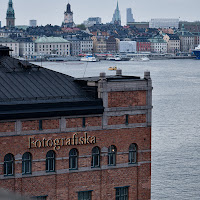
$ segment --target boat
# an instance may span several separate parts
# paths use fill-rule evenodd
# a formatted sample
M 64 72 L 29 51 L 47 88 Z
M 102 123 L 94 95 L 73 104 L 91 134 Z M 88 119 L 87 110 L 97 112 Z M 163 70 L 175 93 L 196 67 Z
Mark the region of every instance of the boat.
M 151 60 L 149 58 L 145 56 L 146 57 L 134 57 L 129 60 L 131 61 L 141 61 L 145 62 Z
M 106 58 L 106 60 L 111 61 L 121 61 L 121 57 L 119 56 L 110 56 Z
M 144 62 L 151 60 L 147 57 L 141 57 L 141 61 L 145 61 Z
M 200 59 L 200 45 L 199 43 L 198 47 L 195 48 L 192 53 L 196 56 L 196 59 Z
M 108 70 L 117 70 L 117 67 L 115 66 L 113 67 L 109 67 Z
M 79 60 L 81 61 L 86 62 L 96 62 L 99 60 L 97 58 L 91 55 L 87 55 L 83 57 Z

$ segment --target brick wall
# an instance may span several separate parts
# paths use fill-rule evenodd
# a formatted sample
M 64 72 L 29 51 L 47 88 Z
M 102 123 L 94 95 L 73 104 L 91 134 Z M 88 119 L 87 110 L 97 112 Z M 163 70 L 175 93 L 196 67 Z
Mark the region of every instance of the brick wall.
M 137 114 L 139 115 L 127 115 L 128 119 L 127 123 L 129 124 L 140 123 L 145 123 L 146 121 L 146 115 L 142 114 Z M 122 115 L 124 116 L 112 116 L 108 117 L 108 125 L 113 125 L 126 124 L 126 115 Z
M 129 91 L 127 92 L 109 92 L 108 95 L 108 107 L 122 107 L 139 106 L 145 106 L 146 104 L 146 91 Z
M 66 119 L 66 128 L 72 128 L 83 127 L 83 118 L 68 118 L 70 119 Z M 84 117 L 85 119 L 84 118 L 85 122 L 85 127 L 96 126 L 101 126 L 102 124 L 102 117 Z
M 0 125 L 0 132 L 14 132 L 15 130 L 15 122 L 1 122 Z
M 109 130 L 89 131 L 88 135 L 92 136 L 93 134 L 97 139 L 97 143 L 93 144 L 70 146 L 63 146 L 60 150 L 56 151 L 56 173 L 46 173 L 45 164 L 46 153 L 54 148 L 38 148 L 28 149 L 28 141 L 30 136 L 17 136 L 0 138 L 1 147 L 0 166 L 0 187 L 8 188 L 13 191 L 16 191 L 22 194 L 27 194 L 30 196 L 38 196 L 48 194 L 48 199 L 71 200 L 77 199 L 77 191 L 93 190 L 92 195 L 93 199 L 98 200 L 115 200 L 115 187 L 125 186 L 129 186 L 129 199 L 134 200 L 144 200 L 149 199 L 150 193 L 149 182 L 150 184 L 150 165 L 146 164 L 130 166 L 128 164 L 128 151 L 130 143 L 136 143 L 138 146 L 138 162 L 150 161 L 150 152 L 148 151 L 151 147 L 150 143 L 151 139 L 150 134 L 150 128 L 144 128 L 121 129 L 115 130 Z M 99 146 L 101 150 L 106 149 L 111 145 L 115 145 L 117 149 L 117 163 L 116 168 L 108 167 L 108 169 L 98 169 L 96 170 L 91 168 L 91 161 L 92 147 Z M 20 177 L 16 178 L 3 178 L 3 164 L 4 156 L 8 153 L 12 153 L 17 159 L 15 163 L 15 174 Z M 21 176 L 22 170 L 21 156 L 26 152 L 30 152 L 33 156 L 32 175 Z M 77 171 L 68 171 L 69 167 L 69 151 L 73 148 L 77 148 L 79 155 L 79 170 Z M 66 132 L 68 133 L 31 135 L 35 138 L 39 140 L 43 138 L 51 139 L 67 137 L 71 137 L 75 132 Z M 104 154 L 102 151 L 101 162 L 101 166 L 107 166 L 108 162 L 107 153 L 107 149 Z M 119 164 L 126 165 L 128 167 L 117 167 Z M 137 185 L 141 191 L 137 194 Z M 137 176 L 141 178 L 141 182 L 138 182 Z M 78 135 L 83 135 L 83 132 L 79 132 Z M 86 171 L 79 171 L 84 169 Z M 141 198 L 137 197 L 138 194 Z M 35 173 L 40 175 L 34 175 Z M 141 167 L 142 169 L 138 171 Z

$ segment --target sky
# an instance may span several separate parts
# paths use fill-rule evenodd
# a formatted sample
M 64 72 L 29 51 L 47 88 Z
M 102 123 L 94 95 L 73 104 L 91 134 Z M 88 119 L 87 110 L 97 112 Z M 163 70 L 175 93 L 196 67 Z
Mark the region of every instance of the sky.
M 71 4 L 71 7 L 74 14 L 74 20 L 75 24 L 80 24 L 89 17 L 101 17 L 103 23 L 111 22 L 115 7 L 116 9 L 117 0 L 13 0 L 14 7 L 16 20 L 16 25 L 29 25 L 29 20 L 33 19 L 37 19 L 37 25 L 44 25 L 48 24 L 57 25 L 61 25 L 64 18 L 64 11 L 66 10 L 66 6 L 68 2 Z M 122 21 L 122 25 L 126 25 L 126 8 L 132 8 L 132 10 L 135 20 L 139 22 L 142 21 L 149 21 L 153 18 L 180 18 L 180 20 L 193 21 L 200 21 L 200 0 L 136 0 L 119 0 L 119 7 L 121 14 Z M 0 0 L 0 20 L 3 27 L 6 23 L 5 19 L 9 0 Z

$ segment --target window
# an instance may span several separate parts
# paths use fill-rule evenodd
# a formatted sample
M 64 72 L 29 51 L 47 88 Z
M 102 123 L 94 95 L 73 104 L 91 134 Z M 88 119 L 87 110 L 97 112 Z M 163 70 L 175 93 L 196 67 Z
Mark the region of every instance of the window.
M 119 187 L 115 188 L 116 190 L 116 200 L 128 200 L 128 186 L 124 186 L 126 187 Z
M 13 176 L 14 174 L 14 157 L 13 155 L 9 153 L 10 154 L 5 155 L 4 160 L 4 175 L 7 176 Z
M 137 162 L 137 145 L 135 144 L 131 144 L 129 147 L 129 163 L 132 164 Z
M 22 174 L 31 174 L 31 170 L 32 166 L 31 168 L 32 161 L 32 157 L 31 153 L 27 152 L 23 154 L 22 159 Z
M 116 164 L 116 154 L 117 150 L 115 146 L 113 145 L 111 145 L 108 149 L 108 165 L 113 166 L 117 165 Z
M 85 127 L 85 121 L 86 121 L 84 116 L 82 119 L 82 127 Z
M 129 115 L 127 115 L 129 114 L 125 115 L 125 124 L 128 125 L 129 123 Z
M 37 196 L 31 197 L 31 199 L 42 200 L 46 200 L 47 199 L 47 195 L 45 196 Z
M 78 200 L 91 200 L 92 198 L 91 199 L 92 194 L 91 196 L 92 192 L 93 191 L 81 191 L 83 192 L 78 192 Z
M 47 152 L 46 157 L 46 171 L 49 172 L 54 172 L 55 170 L 55 152 L 52 150 L 51 150 Z
M 96 167 L 100 167 L 100 148 L 98 147 L 94 147 L 92 150 L 92 160 L 91 167 L 96 168 Z
M 72 170 L 77 170 L 78 168 L 78 153 L 77 149 L 73 148 L 75 149 L 71 149 L 69 153 L 69 169 Z
M 39 130 L 43 130 L 43 127 L 42 120 L 39 120 Z

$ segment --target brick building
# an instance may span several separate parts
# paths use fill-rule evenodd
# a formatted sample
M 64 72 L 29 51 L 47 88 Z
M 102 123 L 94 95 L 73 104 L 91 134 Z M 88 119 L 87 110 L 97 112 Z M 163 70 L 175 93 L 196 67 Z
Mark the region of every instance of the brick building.
M 138 38 L 137 40 L 136 38 L 137 46 L 137 52 L 150 52 L 151 50 L 151 43 L 148 39 L 144 38 Z
M 132 76 L 123 76 L 120 69 L 114 76 L 107 76 L 102 72 L 99 77 L 80 78 L 78 79 L 9 57 L 8 48 L 0 48 L 0 55 L 0 145 L 0 188 L 5 188 L 20 194 L 28 196 L 34 199 L 63 200 L 122 200 L 146 200 L 151 198 L 151 122 L 152 100 L 152 85 L 149 71 L 144 73 L 144 78 Z

